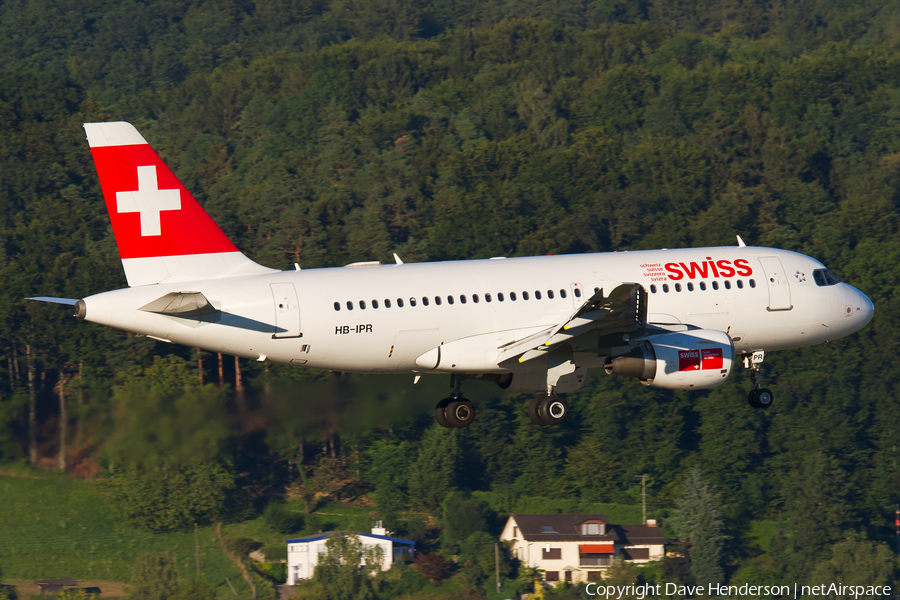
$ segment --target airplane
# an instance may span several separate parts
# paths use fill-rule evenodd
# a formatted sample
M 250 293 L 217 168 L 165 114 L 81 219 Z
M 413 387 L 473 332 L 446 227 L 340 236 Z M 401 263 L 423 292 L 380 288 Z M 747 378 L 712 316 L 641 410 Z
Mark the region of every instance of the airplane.
M 468 379 L 496 382 L 503 389 L 534 394 L 527 413 L 537 426 L 560 425 L 571 412 L 563 394 L 581 389 L 591 368 L 636 379 L 645 385 L 674 390 L 707 389 L 723 384 L 741 361 L 751 376 L 750 406 L 768 409 L 775 396 L 760 383 L 760 368 L 766 352 L 818 344 L 852 334 L 866 326 L 874 315 L 874 304 L 860 290 L 838 280 L 820 261 L 793 251 L 747 246 L 738 235 L 737 246 L 413 263 L 359 262 L 336 268 L 278 270 L 259 265 L 240 252 L 132 125 L 123 121 L 84 124 L 129 287 L 75 299 L 40 297 L 30 299 L 72 305 L 78 318 L 162 341 L 259 360 L 346 372 L 383 373 L 449 373 L 452 393 L 435 406 L 435 419 L 443 427 L 468 427 L 475 418 L 475 406 L 462 395 L 462 382 Z

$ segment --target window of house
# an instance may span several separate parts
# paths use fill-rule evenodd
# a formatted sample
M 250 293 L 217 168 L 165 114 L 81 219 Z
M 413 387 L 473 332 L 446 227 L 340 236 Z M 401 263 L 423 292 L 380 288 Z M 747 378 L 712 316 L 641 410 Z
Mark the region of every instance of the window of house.
M 540 291 L 538 290 L 537 290 L 533 293 L 535 294 L 535 298 L 538 300 L 542 299 L 542 295 Z
M 572 581 L 572 572 L 570 571 L 565 571 L 565 581 L 571 583 Z
M 391 300 L 389 299 L 385 299 L 384 302 L 385 307 L 387 308 L 391 308 Z
M 582 535 L 601 535 L 601 525 L 598 523 L 586 523 L 582 525 Z
M 422 302 L 424 306 L 428 306 L 429 305 L 429 301 L 428 297 L 423 297 L 422 300 Z
M 352 311 L 353 309 L 353 305 L 352 301 L 347 301 L 346 303 L 347 309 Z
M 545 560 L 561 560 L 561 548 L 549 548 L 551 549 L 544 548 L 542 551 L 542 558 Z
M 397 304 L 400 308 L 404 307 L 404 301 L 402 298 L 398 298 L 397 300 Z
M 559 581 L 559 571 L 545 571 L 545 580 L 548 582 L 555 582 Z
M 448 304 L 453 305 L 455 301 L 453 296 L 451 295 L 450 294 L 447 298 L 447 300 Z
M 515 526 L 513 528 L 513 536 L 514 538 L 517 537 L 518 532 L 518 528 L 519 527 Z
M 503 302 L 504 300 L 504 294 L 501 292 L 497 294 L 498 300 L 498 301 Z
M 338 302 L 334 302 L 334 310 L 336 311 L 340 311 L 340 303 Z
M 374 299 L 371 302 L 373 309 L 377 309 L 379 308 L 379 304 L 378 300 Z
M 649 548 L 627 548 L 623 549 L 623 554 L 625 554 L 629 560 L 649 560 L 650 557 L 649 552 Z

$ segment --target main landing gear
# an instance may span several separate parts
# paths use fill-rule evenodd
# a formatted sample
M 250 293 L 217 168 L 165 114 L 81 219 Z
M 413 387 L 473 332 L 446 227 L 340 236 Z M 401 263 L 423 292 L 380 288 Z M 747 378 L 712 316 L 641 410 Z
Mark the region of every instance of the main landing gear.
M 560 425 L 565 422 L 569 415 L 569 407 L 564 397 L 555 395 L 537 395 L 530 403 L 528 409 L 528 415 L 533 422 L 539 426 L 556 425 Z
M 462 397 L 461 384 L 464 376 L 451 375 L 451 383 L 453 390 L 450 397 L 444 399 L 437 403 L 435 407 L 435 418 L 440 425 L 447 428 L 461 428 L 468 427 L 475 420 L 475 409 L 472 402 Z
M 752 388 L 748 397 L 748 402 L 752 407 L 766 409 L 770 407 L 774 400 L 773 392 L 766 388 L 762 388 L 760 383 L 761 365 L 763 354 L 760 352 L 749 355 L 745 355 L 744 360 L 745 366 L 750 369 L 750 379 L 752 384 Z

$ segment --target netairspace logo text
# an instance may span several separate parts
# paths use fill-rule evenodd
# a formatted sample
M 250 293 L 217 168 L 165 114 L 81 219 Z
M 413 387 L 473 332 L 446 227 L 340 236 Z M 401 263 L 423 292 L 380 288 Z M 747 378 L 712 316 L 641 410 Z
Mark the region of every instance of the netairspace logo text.
M 640 599 L 667 596 L 685 597 L 706 595 L 713 596 L 738 597 L 778 596 L 792 598 L 823 596 L 840 596 L 846 598 L 884 597 L 891 594 L 891 586 L 871 586 L 845 585 L 838 583 L 815 585 L 807 585 L 759 586 L 747 584 L 729 586 L 722 584 L 715 584 L 692 586 L 678 585 L 673 583 L 618 586 L 589 583 L 586 588 L 587 594 L 593 597 L 601 597 L 609 600 L 622 598 L 626 596 L 634 596 Z

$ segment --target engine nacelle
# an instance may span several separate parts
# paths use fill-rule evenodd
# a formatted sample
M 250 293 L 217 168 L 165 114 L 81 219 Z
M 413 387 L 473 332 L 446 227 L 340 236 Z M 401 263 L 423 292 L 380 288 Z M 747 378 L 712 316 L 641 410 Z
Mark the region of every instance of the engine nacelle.
M 715 387 L 726 381 L 734 366 L 735 352 L 731 339 L 725 332 L 713 330 L 694 330 L 655 335 L 628 353 L 608 359 L 605 368 L 606 373 L 639 378 L 645 385 L 670 389 L 698 389 Z

